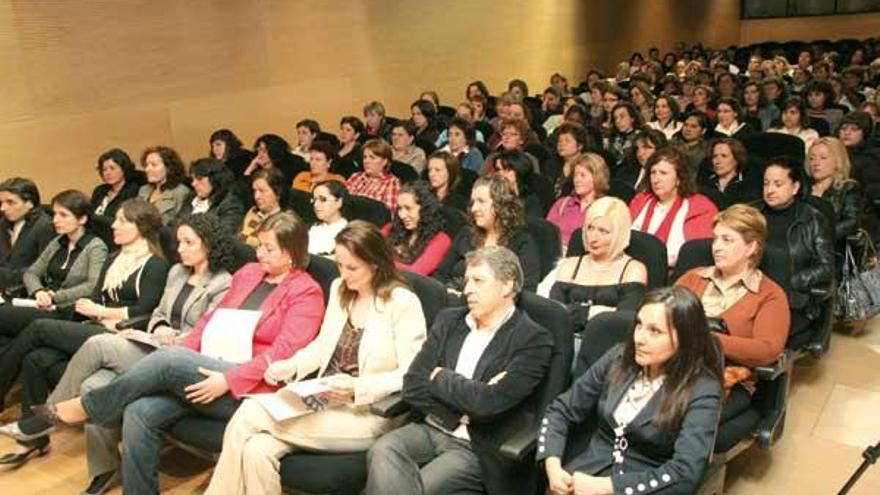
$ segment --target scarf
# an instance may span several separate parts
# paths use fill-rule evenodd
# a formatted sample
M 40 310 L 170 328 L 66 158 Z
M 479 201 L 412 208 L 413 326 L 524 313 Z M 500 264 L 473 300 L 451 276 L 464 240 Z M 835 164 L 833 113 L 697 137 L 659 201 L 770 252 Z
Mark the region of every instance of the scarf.
M 142 238 L 134 242 L 121 248 L 120 252 L 113 260 L 105 274 L 102 290 L 105 293 L 114 301 L 118 301 L 117 292 L 127 279 L 134 273 L 142 269 L 145 264 L 152 255 L 149 245 L 146 239 Z
M 683 203 L 683 197 L 677 196 L 658 229 L 653 235 L 659 238 L 665 243 L 668 239 L 672 224 Z M 645 233 L 648 233 L 651 223 L 655 208 L 658 203 L 657 199 L 652 197 L 647 204 L 648 209 L 645 216 L 640 230 Z

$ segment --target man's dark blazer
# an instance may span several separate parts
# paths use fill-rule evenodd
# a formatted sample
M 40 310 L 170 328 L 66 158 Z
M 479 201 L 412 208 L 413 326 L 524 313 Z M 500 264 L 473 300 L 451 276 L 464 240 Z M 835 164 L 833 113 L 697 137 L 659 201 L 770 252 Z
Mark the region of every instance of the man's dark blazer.
M 470 330 L 465 321 L 468 308 L 449 308 L 438 313 L 425 343 L 404 377 L 403 398 L 415 409 L 450 431 L 457 427 L 463 415 L 469 416 L 468 432 L 473 450 L 479 459 L 485 487 L 489 495 L 535 492 L 535 469 L 502 457 L 498 450 L 500 445 L 521 428 L 537 425 L 536 399 L 533 394 L 542 382 L 548 369 L 553 345 L 552 335 L 518 308 L 501 327 L 481 356 L 475 369 L 473 379 L 467 379 L 454 372 L 462 345 Z M 502 372 L 507 374 L 493 386 L 487 383 Z M 436 367 L 444 368 L 432 381 L 429 377 Z
M 663 397 L 665 386 L 655 394 L 624 430 L 626 449 L 622 451 L 623 463 L 614 463 L 615 429 L 614 411 L 636 378 L 637 372 L 630 372 L 622 383 L 617 384 L 608 380 L 609 369 L 622 357 L 622 345 L 618 345 L 610 350 L 574 383 L 571 389 L 558 397 L 547 409 L 539 430 L 537 460 L 541 461 L 552 456 L 563 458 L 568 432 L 575 425 L 596 416 L 597 426 L 586 450 L 572 459 L 563 459 L 564 468 L 570 472 L 576 471 L 595 476 L 611 476 L 615 494 L 625 495 L 654 493 L 667 495 L 695 493 L 713 449 L 721 404 L 721 383 L 705 374 L 696 380 L 692 389 L 689 404 L 678 429 L 671 431 L 658 428 L 652 421 L 655 412 Z
M 0 221 L 0 291 L 23 284 L 22 277 L 24 272 L 39 256 L 49 243 L 56 235 L 50 218 L 38 205 L 25 215 L 25 222 L 19 234 L 16 244 L 11 247 L 11 239 L 9 230 L 12 226 L 6 220 Z

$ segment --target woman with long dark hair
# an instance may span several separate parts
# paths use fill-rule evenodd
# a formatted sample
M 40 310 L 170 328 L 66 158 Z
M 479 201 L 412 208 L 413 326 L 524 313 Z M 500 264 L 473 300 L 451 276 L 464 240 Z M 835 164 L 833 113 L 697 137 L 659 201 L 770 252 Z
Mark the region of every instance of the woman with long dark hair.
M 722 397 L 722 358 L 720 347 L 710 332 L 702 304 L 691 291 L 678 287 L 657 289 L 648 293 L 638 309 L 635 323 L 623 343 L 610 350 L 575 382 L 570 390 L 556 399 L 548 408 L 541 422 L 537 459 L 543 462 L 549 482 L 548 491 L 555 495 L 575 493 L 634 493 L 663 487 L 678 493 L 693 493 L 699 485 L 713 449 Z M 594 417 L 598 424 L 586 450 L 568 459 L 562 458 L 571 428 Z
M 233 175 L 221 161 L 214 158 L 202 158 L 192 163 L 191 170 L 193 192 L 178 214 L 178 220 L 183 220 L 199 213 L 211 213 L 217 216 L 221 221 L 221 225 L 225 232 L 231 235 L 237 234 L 240 230 L 245 213 L 242 201 L 234 191 L 235 184 Z
M 441 210 L 442 204 L 432 192 L 429 185 L 421 180 L 403 185 L 398 195 L 397 210 L 390 228 L 389 240 L 395 255 L 395 263 L 398 269 L 404 269 L 428 276 L 432 275 L 442 261 L 451 246 L 451 238 L 444 232 L 445 220 Z

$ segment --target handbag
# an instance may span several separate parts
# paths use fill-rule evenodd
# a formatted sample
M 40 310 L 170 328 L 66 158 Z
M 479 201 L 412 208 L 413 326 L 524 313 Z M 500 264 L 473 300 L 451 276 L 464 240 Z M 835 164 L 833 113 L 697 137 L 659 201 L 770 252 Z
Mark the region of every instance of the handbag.
M 868 235 L 859 232 L 864 248 L 858 263 L 849 242 L 845 247 L 845 256 L 841 281 L 837 289 L 834 314 L 837 320 L 846 324 L 865 321 L 880 313 L 880 267 L 877 263 L 877 255 L 876 250 Z

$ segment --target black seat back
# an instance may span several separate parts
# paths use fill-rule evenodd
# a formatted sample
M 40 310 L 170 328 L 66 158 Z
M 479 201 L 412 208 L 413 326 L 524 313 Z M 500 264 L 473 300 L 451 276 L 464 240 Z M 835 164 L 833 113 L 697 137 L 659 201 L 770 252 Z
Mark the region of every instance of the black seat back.
M 462 211 L 447 205 L 442 205 L 440 210 L 445 222 L 445 226 L 444 230 L 452 239 L 462 229 L 467 227 L 467 221 L 468 223 L 467 215 Z
M 297 189 L 291 189 L 288 194 L 288 207 L 299 216 L 306 224 L 311 225 L 317 221 L 312 204 L 312 195 L 308 192 Z
M 391 220 L 391 214 L 388 208 L 381 202 L 368 197 L 357 195 L 351 195 L 348 201 L 344 208 L 345 212 L 344 216 L 349 220 L 365 220 L 381 228 Z
M 630 234 L 630 244 L 625 250 L 626 254 L 643 263 L 647 271 L 647 285 L 648 289 L 664 287 L 667 281 L 667 253 L 666 248 L 662 241 L 649 234 L 633 230 Z M 586 253 L 583 241 L 582 228 L 578 228 L 571 235 L 566 253 L 567 257 L 581 256 Z
M 714 260 L 712 256 L 712 239 L 694 239 L 684 243 L 680 248 L 677 260 L 673 270 L 672 279 L 673 283 L 690 270 L 694 268 L 714 265 Z
M 766 163 L 768 159 L 779 156 L 786 156 L 803 164 L 805 156 L 805 150 L 803 140 L 795 136 L 779 133 L 752 133 L 743 137 L 741 141 L 747 150 L 749 156 L 756 158 L 762 163 Z
M 446 291 L 444 286 L 437 280 L 409 271 L 401 271 L 401 274 L 418 297 L 421 303 L 426 322 L 426 326 L 430 329 L 433 323 L 436 314 L 446 306 Z
M 569 386 L 571 376 L 570 372 L 573 355 L 573 325 L 570 313 L 559 303 L 532 293 L 522 292 L 519 298 L 518 307 L 524 311 L 536 323 L 548 330 L 553 335 L 554 345 L 549 368 L 543 382 L 535 393 L 537 411 L 540 416 L 548 404 Z
M 335 263 L 327 258 L 313 255 L 309 257 L 309 264 L 306 270 L 321 286 L 324 294 L 324 302 L 326 306 L 329 299 L 331 285 L 334 280 L 339 277 L 339 272 Z
M 409 164 L 397 161 L 392 161 L 390 165 L 390 172 L 399 179 L 402 184 L 413 182 L 419 179 L 418 172 Z
M 561 244 L 559 230 L 556 225 L 544 219 L 530 217 L 526 219 L 528 224 L 527 228 L 529 233 L 535 242 L 539 251 L 541 266 L 541 271 L 540 276 L 542 280 L 555 266 L 561 255 Z
M 236 271 L 246 264 L 257 261 L 256 250 L 251 246 L 239 241 L 232 241 L 233 270 Z

